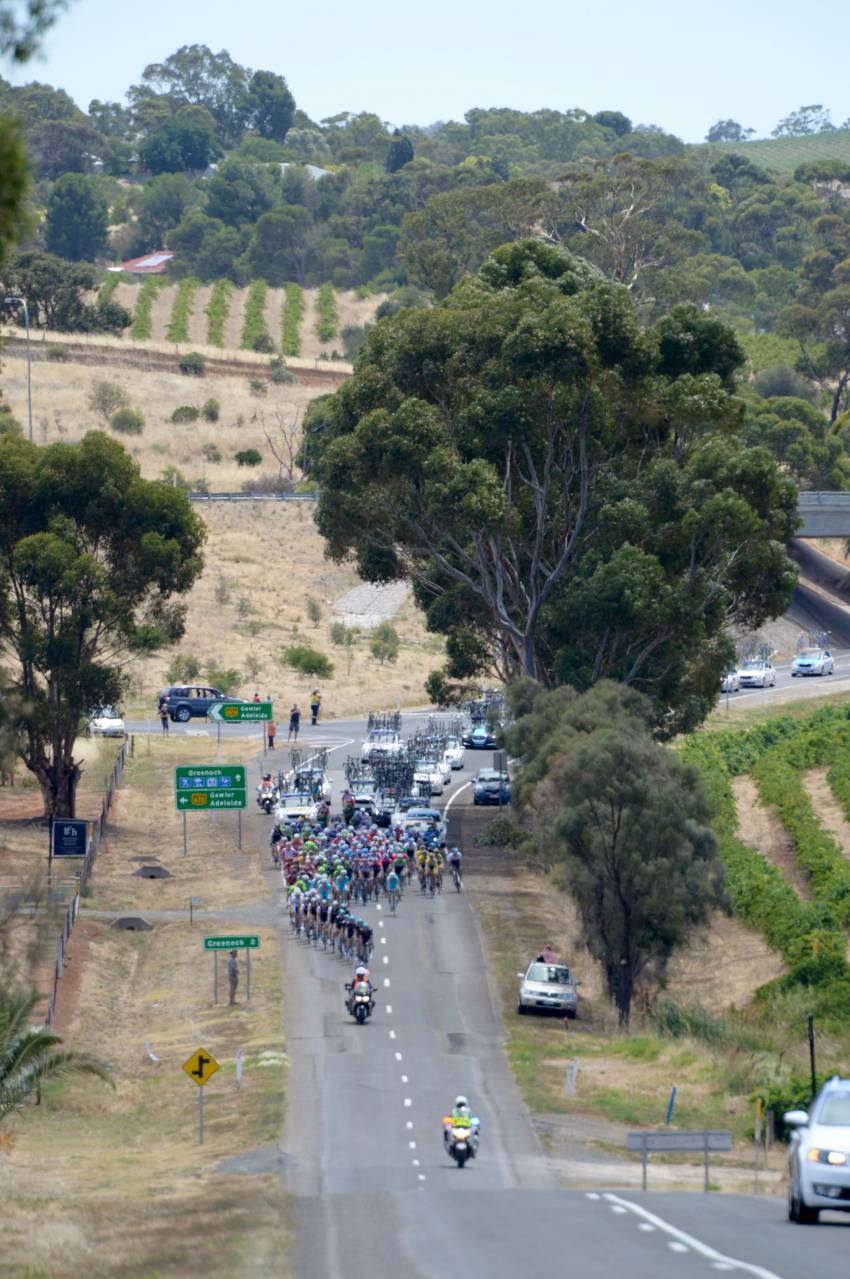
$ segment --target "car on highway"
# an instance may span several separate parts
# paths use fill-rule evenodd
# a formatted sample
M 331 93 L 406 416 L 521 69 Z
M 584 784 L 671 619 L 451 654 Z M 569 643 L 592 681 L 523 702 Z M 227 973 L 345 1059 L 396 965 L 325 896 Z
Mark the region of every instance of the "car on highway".
M 466 747 L 472 749 L 494 749 L 496 745 L 496 736 L 483 722 L 473 725 L 462 734 L 462 744 Z
M 292 774 L 287 777 L 288 788 L 292 791 L 309 792 L 319 801 L 323 800 L 330 801 L 331 795 L 331 784 L 327 772 L 320 766 L 301 766 Z
M 754 658 L 744 661 L 738 671 L 740 687 L 757 687 L 764 688 L 776 685 L 776 672 L 774 667 L 768 660 Z
M 520 980 L 517 1005 L 517 1012 L 521 1015 L 533 1010 L 560 1012 L 569 1018 L 575 1018 L 577 1010 L 577 985 L 568 966 L 560 963 L 547 963 L 536 960 L 530 964 L 525 972 L 516 974 Z
M 426 785 L 430 787 L 430 793 L 438 795 L 443 793 L 445 782 L 444 768 L 439 760 L 428 758 L 421 758 L 415 761 L 413 779 L 415 786 Z
M 833 1076 L 819 1091 L 808 1112 L 802 1109 L 785 1112 L 784 1121 L 792 1130 L 788 1153 L 788 1217 L 797 1224 L 814 1224 L 818 1222 L 820 1211 L 826 1209 L 850 1212 L 850 1079 Z
M 400 824 L 404 835 L 414 837 L 432 832 L 436 835 L 438 844 L 442 847 L 446 841 L 446 829 L 444 821 L 439 810 L 429 807 L 410 807 L 401 819 Z
M 311 822 L 316 820 L 318 806 L 312 795 L 307 792 L 297 791 L 280 793 L 275 809 L 275 819 L 277 823 L 301 820 Z
M 404 745 L 398 733 L 389 729 L 371 729 L 361 747 L 361 758 L 363 762 L 371 762 L 376 759 L 385 758 L 400 758 L 404 752 Z
M 445 753 L 450 765 L 453 770 L 459 770 L 463 769 L 465 760 L 464 746 L 459 738 L 452 736 L 447 739 L 446 744 Z
M 473 805 L 502 804 L 507 804 L 511 802 L 512 790 L 510 779 L 505 773 L 492 768 L 481 768 L 476 775 L 473 786 Z
M 119 713 L 112 707 L 103 707 L 92 712 L 87 721 L 85 731 L 86 737 L 118 737 L 123 738 L 126 734 L 125 722 Z
M 741 686 L 739 673 L 737 669 L 730 669 L 725 672 L 721 678 L 720 689 L 722 693 L 730 693 L 738 691 Z
M 245 702 L 243 698 L 231 697 L 212 687 L 184 685 L 180 686 L 169 686 L 161 690 L 157 697 L 157 709 L 163 705 L 172 721 L 187 722 L 194 717 L 206 717 L 211 707 L 217 702 L 225 701 L 234 702 Z
M 792 677 L 814 675 L 822 676 L 834 674 L 834 660 L 829 650 L 823 649 L 809 649 L 796 656 L 792 662 L 791 671 Z
M 373 779 L 362 779 L 351 784 L 350 789 L 357 809 L 370 815 L 374 815 L 378 807 L 378 785 Z

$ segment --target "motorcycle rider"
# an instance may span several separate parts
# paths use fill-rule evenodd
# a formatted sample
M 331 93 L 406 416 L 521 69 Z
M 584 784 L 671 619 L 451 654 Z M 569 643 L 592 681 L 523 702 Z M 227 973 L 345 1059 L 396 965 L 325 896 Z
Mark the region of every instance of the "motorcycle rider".
M 267 772 L 262 777 L 257 786 L 257 800 L 258 804 L 262 803 L 263 792 L 268 789 L 274 791 L 271 772 Z
M 448 1152 L 453 1139 L 451 1133 L 452 1128 L 460 1128 L 469 1129 L 469 1145 L 473 1158 L 477 1153 L 479 1138 L 479 1124 L 473 1122 L 470 1112 L 468 1100 L 465 1095 L 457 1095 L 453 1108 L 444 1124 L 444 1146 Z
M 355 971 L 354 980 L 344 985 L 348 995 L 346 1002 L 347 1011 L 351 1014 L 353 1007 L 353 996 L 355 992 L 359 993 L 359 988 L 364 986 L 370 997 L 370 1012 L 374 1007 L 374 1001 L 373 997 L 375 989 L 371 982 L 368 969 L 360 963 Z

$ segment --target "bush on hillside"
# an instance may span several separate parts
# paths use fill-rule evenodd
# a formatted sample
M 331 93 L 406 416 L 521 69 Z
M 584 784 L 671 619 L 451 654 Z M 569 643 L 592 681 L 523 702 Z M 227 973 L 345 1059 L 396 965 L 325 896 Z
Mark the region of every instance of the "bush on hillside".
M 88 406 L 92 411 L 98 413 L 105 421 L 109 422 L 113 415 L 120 410 L 129 406 L 129 398 L 125 389 L 116 383 L 105 381 L 96 381 L 89 394 Z
M 209 422 L 218 422 L 220 415 L 220 405 L 218 400 L 214 398 L 209 398 L 203 405 L 200 411 L 203 418 Z
M 112 430 L 124 434 L 141 434 L 144 428 L 144 418 L 140 411 L 131 407 L 120 409 L 111 416 L 109 423 Z
M 281 654 L 281 661 L 286 665 L 302 674 L 329 679 L 333 673 L 333 665 L 325 655 L 305 645 L 292 645 L 283 650 Z
M 258 450 L 252 448 L 238 451 L 234 454 L 234 458 L 240 467 L 247 466 L 251 467 L 259 465 L 262 460 L 262 456 Z
M 196 376 L 201 377 L 205 375 L 206 369 L 206 360 L 202 353 L 190 352 L 180 357 L 179 364 L 179 368 L 181 373 L 188 376 Z
M 197 420 L 200 414 L 200 410 L 197 407 L 189 405 L 179 405 L 172 413 L 170 418 L 171 422 L 177 424 L 193 422 Z

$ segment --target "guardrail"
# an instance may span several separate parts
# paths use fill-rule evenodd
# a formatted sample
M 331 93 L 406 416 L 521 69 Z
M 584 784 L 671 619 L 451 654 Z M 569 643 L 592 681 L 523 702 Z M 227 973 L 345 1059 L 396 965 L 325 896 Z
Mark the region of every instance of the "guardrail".
M 100 846 L 113 798 L 128 758 L 134 755 L 134 736 L 125 740 L 118 754 L 105 789 L 100 816 L 94 820 L 79 875 L 76 889 L 66 910 L 60 935 L 57 939 L 52 988 L 48 1001 L 46 1021 L 49 1026 L 54 1020 L 59 986 L 64 970 L 70 938 L 78 916 L 80 898 L 89 878 Z
M 285 493 L 248 493 L 240 491 L 234 492 L 213 492 L 189 491 L 187 495 L 190 501 L 201 502 L 231 501 L 236 502 L 269 501 L 318 501 L 318 491 L 312 491 Z

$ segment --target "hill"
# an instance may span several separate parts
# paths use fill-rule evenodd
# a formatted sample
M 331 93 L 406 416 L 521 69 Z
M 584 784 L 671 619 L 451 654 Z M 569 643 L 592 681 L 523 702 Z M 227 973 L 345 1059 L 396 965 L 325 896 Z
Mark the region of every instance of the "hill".
M 727 154 L 740 154 L 756 165 L 779 174 L 790 175 L 802 164 L 824 161 L 837 161 L 850 167 L 850 130 L 836 130 L 812 135 L 761 139 L 746 142 L 715 144 L 711 146 L 701 145 L 693 149 L 709 156 L 713 162 Z

